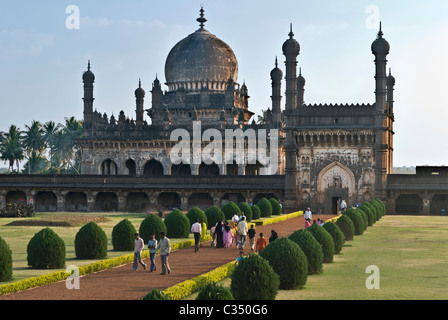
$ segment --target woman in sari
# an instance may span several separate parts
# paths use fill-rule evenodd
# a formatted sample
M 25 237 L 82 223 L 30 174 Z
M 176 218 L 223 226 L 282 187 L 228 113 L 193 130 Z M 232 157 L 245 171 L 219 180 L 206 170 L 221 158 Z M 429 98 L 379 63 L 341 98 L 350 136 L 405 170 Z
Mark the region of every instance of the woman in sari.
M 223 233 L 223 237 L 224 247 L 227 248 L 231 245 L 233 236 L 232 231 L 230 227 L 228 222 L 225 222 L 224 227 Z

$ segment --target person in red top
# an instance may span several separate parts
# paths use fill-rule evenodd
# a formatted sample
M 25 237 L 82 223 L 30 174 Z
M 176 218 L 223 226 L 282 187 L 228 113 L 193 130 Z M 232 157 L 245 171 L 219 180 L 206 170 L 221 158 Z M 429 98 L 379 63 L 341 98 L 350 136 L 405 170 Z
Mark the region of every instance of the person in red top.
M 256 251 L 259 252 L 263 250 L 267 245 L 267 239 L 265 238 L 264 237 L 263 233 L 260 233 L 260 237 L 257 239 L 256 246 Z

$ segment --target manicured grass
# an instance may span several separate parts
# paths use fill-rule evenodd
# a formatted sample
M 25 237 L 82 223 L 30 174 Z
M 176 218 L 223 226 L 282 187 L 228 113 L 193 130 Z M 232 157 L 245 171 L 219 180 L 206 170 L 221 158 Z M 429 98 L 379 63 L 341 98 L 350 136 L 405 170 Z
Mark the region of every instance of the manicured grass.
M 309 276 L 305 288 L 298 290 L 279 290 L 276 300 L 421 300 L 448 299 L 448 217 L 396 216 L 384 216 L 381 220 L 366 230 L 363 235 L 358 236 L 352 241 L 346 242 L 342 250 L 341 254 L 335 255 L 334 263 L 324 264 L 323 274 Z M 376 265 L 380 272 L 380 289 L 366 289 L 366 279 L 370 276 L 366 272 L 366 268 L 371 265 Z M 230 287 L 231 279 L 227 279 L 222 282 L 224 286 Z M 197 293 L 186 298 L 186 300 L 195 299 Z
M 108 239 L 108 253 L 107 258 L 111 258 L 126 255 L 133 252 L 125 252 L 113 251 L 112 240 L 112 230 L 115 225 L 125 218 L 129 219 L 138 232 L 141 221 L 146 217 L 146 213 L 72 213 L 59 212 L 55 213 L 37 213 L 34 217 L 26 218 L 0 218 L 0 235 L 9 245 L 13 253 L 13 281 L 17 281 L 26 278 L 54 272 L 59 270 L 38 270 L 29 268 L 27 262 L 27 246 L 29 241 L 34 235 L 45 227 L 41 226 L 5 226 L 13 221 L 36 220 L 48 220 L 65 215 L 68 220 L 85 222 L 84 216 L 96 217 L 101 216 L 105 217 L 109 221 L 98 222 L 98 225 L 104 229 Z M 77 260 L 75 254 L 74 240 L 77 233 L 83 224 L 69 227 L 49 227 L 53 230 L 63 239 L 66 245 L 66 266 L 73 265 L 81 266 L 95 262 L 100 260 Z M 183 241 L 186 239 L 171 239 L 173 243 Z

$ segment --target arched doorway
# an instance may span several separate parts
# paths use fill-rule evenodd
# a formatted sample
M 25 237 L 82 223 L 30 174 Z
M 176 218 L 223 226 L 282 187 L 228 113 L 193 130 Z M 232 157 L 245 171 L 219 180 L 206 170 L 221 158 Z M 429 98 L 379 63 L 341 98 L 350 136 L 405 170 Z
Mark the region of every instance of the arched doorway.
M 104 175 L 118 175 L 118 167 L 114 161 L 110 159 L 107 159 L 103 161 L 101 165 L 101 174 Z
M 433 215 L 438 215 L 442 214 L 442 210 L 445 210 L 445 215 L 448 211 L 448 194 L 437 194 L 435 195 L 434 195 L 431 201 L 430 210 L 430 214 Z
M 163 192 L 162 194 L 161 192 L 157 199 L 157 204 L 167 209 L 167 210 L 180 209 L 181 207 L 181 199 L 178 193 L 174 192 Z
M 67 194 L 65 202 L 65 210 L 71 212 L 75 212 L 82 211 L 84 212 L 88 211 L 87 201 L 87 197 L 85 193 L 83 192 L 71 192 Z
M 35 211 L 38 212 L 56 212 L 57 210 L 57 198 L 56 196 L 53 192 L 41 191 L 36 194 L 35 201 Z
M 128 159 L 125 164 L 128 170 L 128 174 L 133 177 L 136 176 L 136 164 L 134 160 L 132 159 Z
M 208 208 L 213 206 L 213 198 L 207 193 L 193 193 L 188 200 L 188 207 L 189 209 L 193 207 L 199 207 L 200 209 L 205 211 Z
M 219 168 L 217 164 L 213 163 L 209 165 L 202 163 L 199 167 L 199 175 L 202 176 L 215 176 L 219 175 Z
M 163 166 L 159 161 L 152 159 L 145 164 L 144 171 L 144 176 L 147 177 L 162 176 L 164 175 L 164 171 Z
M 118 211 L 118 199 L 115 193 L 111 192 L 101 192 L 97 194 L 95 204 L 95 210 L 98 211 L 108 212 L 113 211 Z
M 245 168 L 245 175 L 260 175 L 261 173 L 261 168 L 263 168 L 263 167 L 259 161 L 255 161 L 257 162 L 254 164 L 247 164 Z
M 146 193 L 142 192 L 130 192 L 127 197 L 126 200 L 126 210 L 130 212 L 141 212 L 145 210 L 149 202 L 149 199 Z
M 185 164 L 181 163 L 182 164 L 175 165 L 173 164 L 171 168 L 171 175 L 174 176 L 187 176 L 191 175 L 191 167 L 189 164 Z
M 421 197 L 417 194 L 401 194 L 395 201 L 395 212 L 398 214 L 422 214 L 423 210 L 423 201 Z

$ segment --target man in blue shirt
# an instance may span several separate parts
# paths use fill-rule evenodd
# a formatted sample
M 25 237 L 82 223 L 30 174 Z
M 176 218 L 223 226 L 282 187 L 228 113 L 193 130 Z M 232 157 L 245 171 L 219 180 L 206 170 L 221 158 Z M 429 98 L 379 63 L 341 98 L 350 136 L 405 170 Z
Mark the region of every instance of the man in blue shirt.
M 155 238 L 155 233 L 153 233 L 151 234 L 151 238 L 148 242 L 148 247 L 150 255 L 150 259 L 151 263 L 150 268 L 150 272 L 152 272 L 156 270 L 155 260 L 157 244 L 158 244 L 156 239 Z

